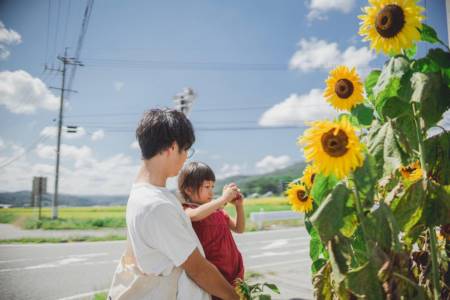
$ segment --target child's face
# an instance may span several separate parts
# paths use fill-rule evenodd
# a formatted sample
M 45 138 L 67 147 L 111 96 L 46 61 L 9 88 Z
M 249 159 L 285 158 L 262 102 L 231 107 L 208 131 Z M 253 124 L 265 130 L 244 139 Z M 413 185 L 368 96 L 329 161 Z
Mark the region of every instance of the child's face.
M 193 195 L 192 196 L 191 198 L 193 202 L 199 204 L 203 204 L 209 202 L 213 199 L 214 193 L 214 191 L 213 193 L 215 181 L 205 180 L 200 187 L 197 193 Z

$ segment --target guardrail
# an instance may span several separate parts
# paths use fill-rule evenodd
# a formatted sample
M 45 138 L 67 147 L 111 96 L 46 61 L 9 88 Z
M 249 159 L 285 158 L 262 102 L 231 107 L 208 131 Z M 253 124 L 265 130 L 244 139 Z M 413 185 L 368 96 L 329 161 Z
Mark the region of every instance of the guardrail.
M 265 212 L 262 210 L 259 212 L 251 212 L 250 215 L 250 220 L 256 223 L 258 229 L 262 229 L 263 227 L 263 222 L 266 221 L 288 220 L 295 219 L 303 219 L 303 214 L 301 214 L 291 211 L 275 211 Z

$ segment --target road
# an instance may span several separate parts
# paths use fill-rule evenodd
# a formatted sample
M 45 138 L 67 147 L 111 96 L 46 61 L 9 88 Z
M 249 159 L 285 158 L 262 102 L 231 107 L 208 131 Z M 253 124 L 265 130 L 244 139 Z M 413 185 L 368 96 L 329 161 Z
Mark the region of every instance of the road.
M 124 247 L 124 241 L 112 242 L 91 242 L 60 244 L 30 244 L 0 245 L 0 293 L 3 299 L 92 299 L 92 295 L 99 291 L 104 291 L 110 286 L 111 278 Z M 312 299 L 312 290 L 310 276 L 309 239 L 304 228 L 277 230 L 245 233 L 234 237 L 244 257 L 246 270 L 263 274 L 265 278 L 257 280 L 275 283 L 280 287 L 281 295 L 272 299 Z

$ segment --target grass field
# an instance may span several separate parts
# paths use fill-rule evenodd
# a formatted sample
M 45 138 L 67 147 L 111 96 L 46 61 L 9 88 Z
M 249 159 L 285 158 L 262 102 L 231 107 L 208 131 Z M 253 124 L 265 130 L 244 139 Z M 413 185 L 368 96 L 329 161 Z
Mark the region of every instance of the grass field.
M 89 229 L 112 228 L 121 228 L 126 226 L 125 219 L 125 206 L 116 206 L 112 207 L 61 207 L 59 210 L 59 220 L 51 220 L 51 208 L 42 208 L 42 219 L 38 221 L 38 210 L 35 208 L 12 208 L 0 210 L 0 223 L 10 223 L 15 224 L 25 229 L 46 229 L 50 230 L 67 229 Z M 247 199 L 245 202 L 245 210 L 247 221 L 247 231 L 255 230 L 255 225 L 248 220 L 250 212 L 290 210 L 290 206 L 286 198 L 280 197 L 272 197 L 270 198 Z M 275 224 L 296 225 L 301 224 L 296 220 L 292 221 L 284 221 L 268 223 L 267 226 L 271 226 Z M 229 204 L 224 208 L 231 216 L 235 216 L 235 210 L 233 205 Z

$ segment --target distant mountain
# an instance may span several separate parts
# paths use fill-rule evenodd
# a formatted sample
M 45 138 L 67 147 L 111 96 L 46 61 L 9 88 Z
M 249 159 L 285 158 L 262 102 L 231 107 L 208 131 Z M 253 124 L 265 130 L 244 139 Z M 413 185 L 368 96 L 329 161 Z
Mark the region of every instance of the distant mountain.
M 305 162 L 298 162 L 288 167 L 264 174 L 243 176 L 242 175 L 229 177 L 216 182 L 215 194 L 220 194 L 224 185 L 231 182 L 238 184 L 244 194 L 249 195 L 254 193 L 263 194 L 270 192 L 277 194 L 281 194 L 284 190 L 287 184 L 301 175 L 305 166 Z M 93 206 L 97 205 L 102 206 L 126 205 L 128 197 L 128 195 L 108 196 L 100 195 L 80 196 L 64 194 L 60 194 L 58 198 L 60 206 Z M 30 206 L 31 200 L 31 191 L 19 191 L 17 192 L 0 192 L 0 204 L 10 204 L 15 207 L 19 207 Z M 51 206 L 53 194 L 47 194 L 43 196 L 42 203 L 43 206 Z
M 224 185 L 231 182 L 235 182 L 240 188 L 243 193 L 248 196 L 254 193 L 263 194 L 270 192 L 277 194 L 282 194 L 289 182 L 300 177 L 306 165 L 306 162 L 298 162 L 285 168 L 277 170 L 272 172 L 259 175 L 255 175 L 241 176 L 243 175 L 229 177 L 216 182 L 215 189 L 215 194 L 220 194 Z
M 58 201 L 58 205 L 63 206 L 91 206 L 98 205 L 102 206 L 121 205 L 125 205 L 127 201 L 128 197 L 127 195 L 119 196 L 106 196 L 102 195 L 82 196 L 71 195 L 63 194 L 59 194 Z M 31 200 L 31 191 L 20 191 L 18 192 L 0 192 L 0 204 L 10 204 L 15 207 L 23 207 L 30 206 Z M 42 206 L 51 206 L 53 195 L 51 194 L 44 194 L 42 200 Z

